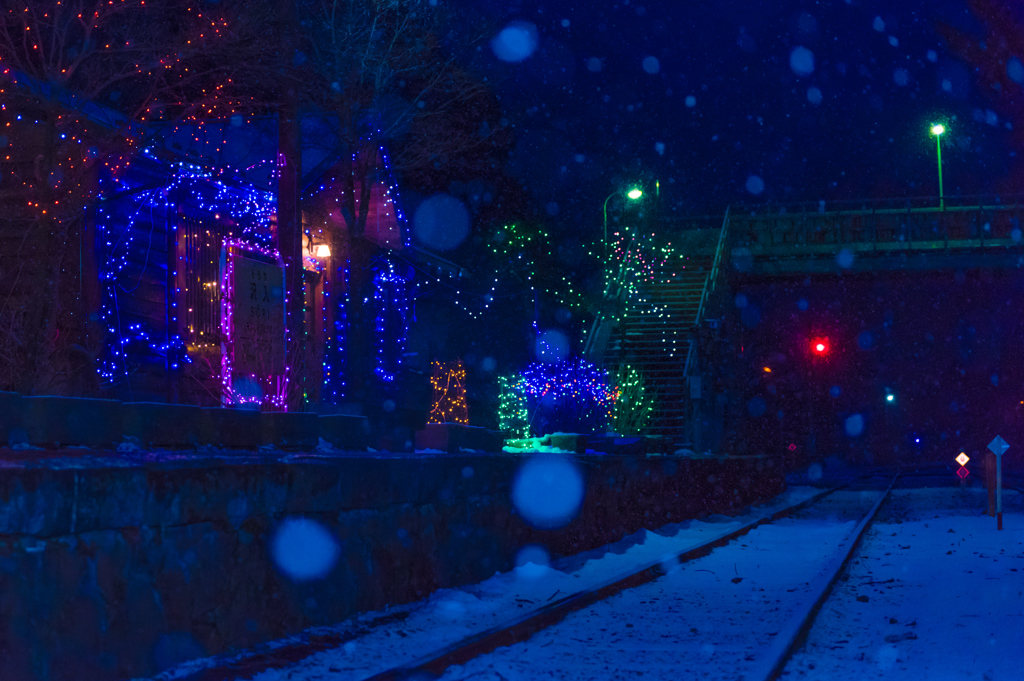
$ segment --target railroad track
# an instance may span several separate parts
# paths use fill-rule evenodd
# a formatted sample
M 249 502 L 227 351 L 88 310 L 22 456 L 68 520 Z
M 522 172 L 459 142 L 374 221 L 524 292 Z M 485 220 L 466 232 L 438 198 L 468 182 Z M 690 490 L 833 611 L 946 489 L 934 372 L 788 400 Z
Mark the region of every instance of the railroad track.
M 504 647 L 524 643 L 536 634 L 557 625 L 570 615 L 592 607 L 628 590 L 638 588 L 656 581 L 666 574 L 666 565 L 681 564 L 701 558 L 760 527 L 791 516 L 870 476 L 860 476 L 794 504 L 759 518 L 741 527 L 721 534 L 698 546 L 672 556 L 667 564 L 664 559 L 644 565 L 594 587 L 568 596 L 521 615 L 509 622 L 465 638 L 411 662 L 365 677 L 362 681 L 393 681 L 439 677 L 455 665 L 465 665 Z M 771 681 L 778 678 L 790 658 L 800 647 L 817 615 L 859 544 L 862 537 L 899 477 L 898 473 L 879 493 L 878 497 L 838 548 L 826 558 L 823 570 L 796 605 L 792 614 L 777 634 L 773 634 L 772 642 L 754 662 L 753 669 L 742 676 L 748 681 Z

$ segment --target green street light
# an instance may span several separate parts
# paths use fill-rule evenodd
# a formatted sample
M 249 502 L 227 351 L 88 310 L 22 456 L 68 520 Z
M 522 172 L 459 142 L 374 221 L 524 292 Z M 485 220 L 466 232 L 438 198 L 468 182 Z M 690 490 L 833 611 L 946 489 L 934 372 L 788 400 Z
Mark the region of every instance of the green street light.
M 604 227 L 603 236 L 603 243 L 604 259 L 607 264 L 608 257 L 607 230 L 607 206 L 609 200 L 620 193 L 620 191 L 615 191 L 608 195 L 603 204 L 603 223 Z M 624 195 L 629 199 L 633 201 L 639 200 L 643 195 L 643 191 L 638 187 L 633 187 Z
M 933 124 L 931 128 L 931 134 L 936 136 L 939 187 L 940 209 L 944 210 L 944 200 L 942 174 L 941 147 L 941 136 L 946 130 L 943 124 Z

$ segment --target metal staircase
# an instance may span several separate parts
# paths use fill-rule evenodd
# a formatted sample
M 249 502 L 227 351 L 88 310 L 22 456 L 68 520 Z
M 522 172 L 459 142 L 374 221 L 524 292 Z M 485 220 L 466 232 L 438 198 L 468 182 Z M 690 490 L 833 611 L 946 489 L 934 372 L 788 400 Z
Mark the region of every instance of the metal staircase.
M 623 320 L 611 337 L 604 359 L 609 366 L 627 363 L 642 371 L 648 383 L 658 394 L 658 408 L 654 416 L 651 432 L 680 441 L 692 441 L 692 403 L 690 382 L 697 364 L 695 336 L 706 312 L 709 298 L 715 290 L 721 266 L 729 219 L 727 213 L 720 232 L 714 256 L 688 256 L 682 252 L 662 263 L 649 281 L 639 284 L 627 307 Z
M 673 272 L 659 272 L 656 280 L 641 286 L 635 300 L 630 303 L 624 318 L 609 344 L 605 361 L 610 365 L 629 364 L 642 372 L 649 386 L 657 392 L 658 405 L 650 432 L 679 438 L 685 434 L 689 410 L 689 390 L 686 377 L 686 364 L 690 351 L 692 331 L 710 268 L 710 262 L 694 262 L 691 258 L 686 268 Z

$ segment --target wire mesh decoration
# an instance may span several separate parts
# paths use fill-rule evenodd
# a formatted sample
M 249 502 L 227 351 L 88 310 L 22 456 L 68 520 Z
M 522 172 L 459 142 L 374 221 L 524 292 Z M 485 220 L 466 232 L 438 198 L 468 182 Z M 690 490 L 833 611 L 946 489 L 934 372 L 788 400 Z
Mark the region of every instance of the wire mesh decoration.
M 428 423 L 454 423 L 468 425 L 468 408 L 466 400 L 466 372 L 461 360 L 450 362 L 434 361 L 432 365 L 433 369 L 431 380 L 433 391 L 433 398 Z

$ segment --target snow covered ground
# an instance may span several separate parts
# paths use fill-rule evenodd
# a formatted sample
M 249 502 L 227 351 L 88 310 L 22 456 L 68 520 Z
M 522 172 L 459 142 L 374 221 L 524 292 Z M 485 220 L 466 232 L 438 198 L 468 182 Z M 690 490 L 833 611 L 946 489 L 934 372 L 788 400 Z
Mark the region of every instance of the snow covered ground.
M 996 520 L 980 513 L 987 503 L 982 489 L 935 489 L 894 490 L 847 569 L 848 579 L 840 582 L 816 620 L 805 647 L 791 660 L 784 678 L 850 680 L 881 678 L 1012 680 L 1023 679 L 1024 618 L 1024 503 L 1016 491 L 1004 495 L 1004 531 L 996 531 Z
M 685 551 L 778 510 L 806 499 L 822 490 L 809 487 L 791 487 L 780 496 L 741 515 L 731 517 L 717 516 L 665 526 L 655 531 L 641 531 L 615 544 L 593 551 L 557 560 L 550 566 L 540 566 L 530 563 L 477 584 L 457 589 L 439 590 L 424 601 L 390 611 L 410 610 L 407 617 L 372 629 L 335 649 L 316 653 L 296 664 L 280 668 L 271 668 L 255 676 L 243 676 L 263 681 L 332 679 L 360 679 L 395 666 L 408 663 L 472 634 L 500 625 L 529 608 L 596 586 L 646 563 Z M 228 667 L 238 660 L 238 656 L 194 661 L 153 678 L 163 681 L 185 678 L 203 669 Z M 354 622 L 341 623 L 338 627 L 317 629 L 309 634 L 343 632 L 361 628 L 360 624 L 387 617 L 388 611 L 365 613 Z M 305 635 L 271 643 L 263 652 L 272 655 L 272 649 L 304 642 Z
M 1016 492 L 1006 493 L 1005 531 L 997 533 L 994 519 L 983 515 L 984 491 L 953 487 L 893 490 L 812 629 L 807 644 L 788 664 L 783 678 L 843 680 L 885 678 L 1008 680 L 1022 678 L 1016 653 L 1024 643 L 1024 503 Z M 526 641 L 449 669 L 443 679 L 506 680 L 547 679 L 738 679 L 755 668 L 799 604 L 812 598 L 811 587 L 880 491 L 841 491 L 792 516 L 761 527 L 702 558 L 674 567 L 664 577 L 581 610 Z M 370 629 L 337 648 L 315 653 L 298 662 L 242 676 L 260 681 L 359 679 L 419 659 L 472 633 L 492 628 L 531 608 L 609 580 L 644 563 L 706 542 L 709 538 L 815 493 L 813 488 L 792 488 L 782 497 L 741 517 L 705 519 L 640 533 L 603 550 L 564 559 L 549 568 L 529 564 L 476 585 L 444 591 L 409 607 L 406 618 Z M 180 678 L 203 667 L 223 665 L 224 659 L 195 662 L 158 678 Z M 388 613 L 380 611 L 359 618 L 365 623 Z
M 880 491 L 840 491 L 789 517 L 759 528 L 707 556 L 681 565 L 657 581 L 626 591 L 567 617 L 562 623 L 540 632 L 525 643 L 499 649 L 460 667 L 451 667 L 442 678 L 451 681 L 458 679 L 524 681 L 528 679 L 593 680 L 619 678 L 669 679 L 739 679 L 756 667 L 800 603 L 813 599 L 810 586 L 822 575 L 827 558 L 834 556 L 879 495 Z
M 995 520 L 980 513 L 986 501 L 982 490 L 941 489 L 894 490 L 817 620 L 804 649 L 791 660 L 782 677 L 838 681 L 877 678 L 1016 680 L 1022 678 L 1018 652 L 1024 642 L 1024 510 L 1019 494 L 1007 493 L 1006 531 L 996 532 Z M 704 558 L 686 564 L 656 582 L 623 593 L 569 617 L 523 644 L 507 647 L 448 672 L 443 679 L 505 680 L 642 678 L 647 679 L 739 679 L 752 669 L 815 578 L 825 558 L 852 527 L 856 492 L 841 492 L 802 514 L 761 528 Z

